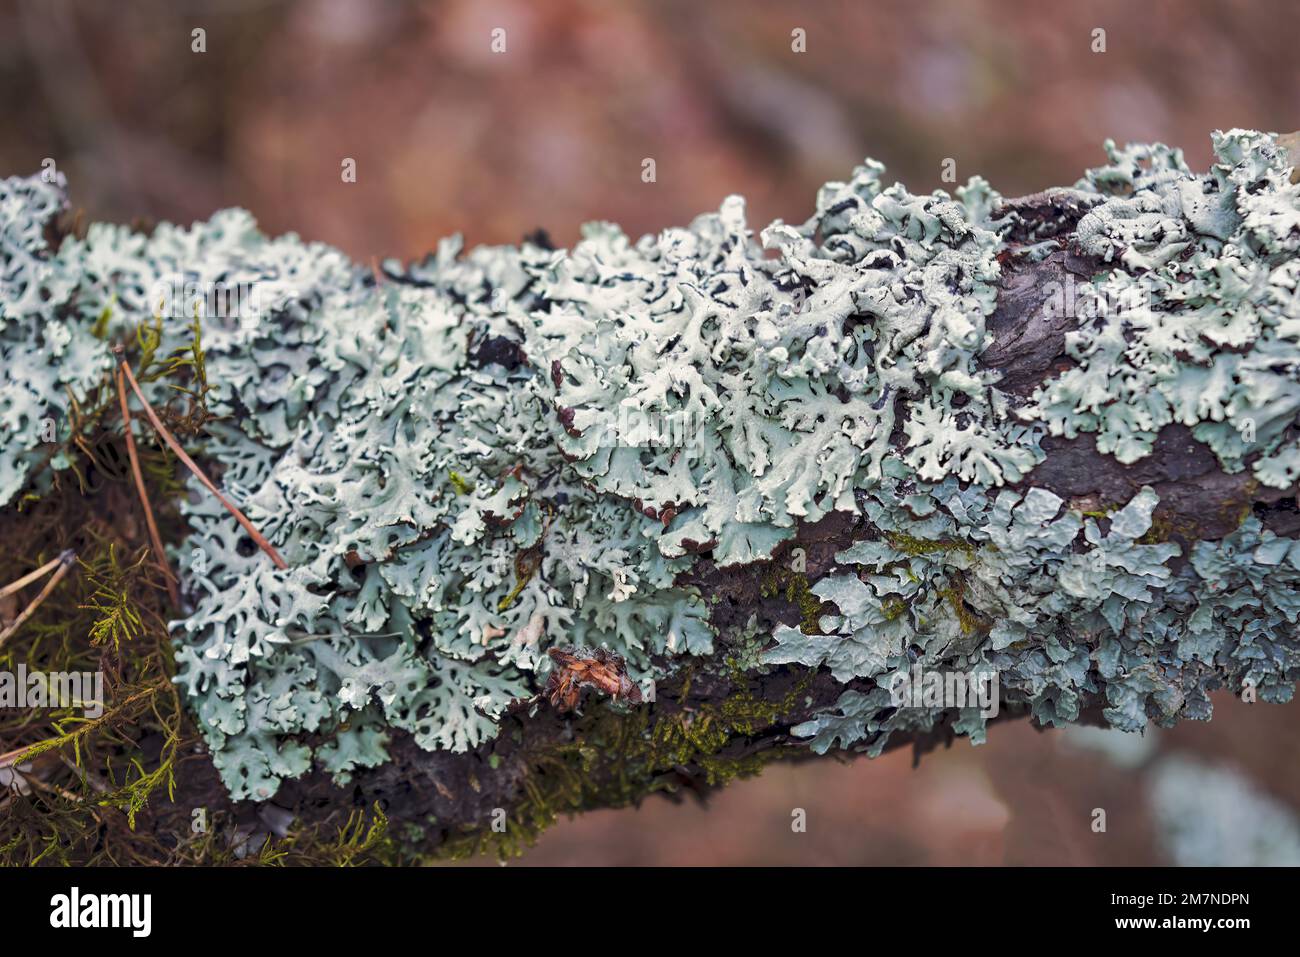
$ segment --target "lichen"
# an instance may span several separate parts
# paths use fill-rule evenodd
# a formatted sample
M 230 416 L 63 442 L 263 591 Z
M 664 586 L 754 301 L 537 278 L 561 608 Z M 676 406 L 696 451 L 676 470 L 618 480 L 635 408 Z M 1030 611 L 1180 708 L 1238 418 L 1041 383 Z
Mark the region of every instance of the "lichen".
M 1166 424 L 1181 423 L 1214 452 L 1226 472 L 1250 471 L 1264 485 L 1287 489 L 1300 477 L 1300 448 L 1293 427 L 1300 404 L 1300 354 L 1297 350 L 1300 267 L 1300 187 L 1289 180 L 1294 163 L 1272 137 L 1253 131 L 1235 130 L 1213 136 L 1218 162 L 1201 177 L 1188 170 L 1180 151 L 1161 146 L 1106 146 L 1110 164 L 1090 172 L 1077 188 L 1106 197 L 1080 220 L 1076 237 L 1082 251 L 1117 266 L 1104 275 L 1105 302 L 1113 304 L 1067 335 L 1066 350 L 1075 366 L 1045 384 L 1021 417 L 1045 422 L 1056 436 L 1096 432 L 1098 449 L 1130 464 L 1150 454 L 1157 434 Z
M 202 317 L 207 423 L 191 444 L 290 565 L 274 568 L 219 503 L 199 490 L 183 505 L 191 532 L 172 556 L 186 584 L 186 605 L 174 626 L 179 684 L 233 797 L 263 799 L 317 765 L 343 780 L 386 761 L 396 730 L 428 750 L 470 751 L 492 742 L 510 705 L 539 693 L 555 646 L 605 647 L 624 657 L 631 677 L 649 685 L 742 638 L 717 633 L 708 596 L 682 583 L 685 572 L 766 563 L 806 525 L 845 512 L 870 531 L 815 576 L 772 570 L 761 588 L 797 607 L 802 627 L 777 626 L 755 665 L 824 668 L 853 689 L 798 729 L 819 751 L 838 744 L 878 753 L 892 734 L 935 726 L 943 710 L 889 707 L 888 680 L 911 664 L 997 671 L 1004 699 L 1027 706 L 1044 725 L 1076 720 L 1085 697 L 1103 696 L 1107 720 L 1124 729 L 1208 714 L 1212 687 L 1249 681 L 1269 701 L 1289 696 L 1300 664 L 1291 634 L 1300 609 L 1290 595 L 1300 547 L 1246 518 L 1228 539 L 1183 545 L 1154 521 L 1155 489 L 1084 515 L 1032 481 L 1044 435 L 1096 434 L 1098 450 L 1128 464 L 1148 455 L 1162 426 L 1182 422 L 1231 472 L 1249 469 L 1262 486 L 1293 487 L 1300 470 L 1295 424 L 1300 398 L 1300 195 L 1285 154 L 1268 135 L 1237 130 L 1214 137 L 1219 163 L 1197 177 L 1165 146 L 1117 148 L 1075 190 L 1090 199 L 1073 241 L 1100 266 L 1099 284 L 1127 307 L 1082 318 L 1066 341 L 1072 363 L 1025 399 L 999 390 L 997 370 L 982 366 L 1012 217 L 995 218 L 1002 200 L 978 178 L 952 196 L 884 185 L 874 161 L 822 189 L 803 225 L 772 224 L 754 239 L 737 196 L 687 226 L 633 241 L 609 223 L 590 224 L 571 251 L 533 245 L 464 250 L 453 238 L 420 264 L 386 263 L 378 276 L 323 245 L 262 237 L 246 212 L 229 210 L 189 229 L 163 225 L 147 236 L 101 223 L 51 249 L 44 229 L 63 206 L 62 185 L 12 179 L 0 184 L 4 379 L 0 384 L 0 503 L 48 488 L 38 425 L 51 415 L 69 418 L 102 382 L 114 340 L 176 356 L 192 341 L 195 315 L 164 313 L 154 296 L 160 283 L 245 283 L 261 292 L 257 315 Z M 641 767 L 687 756 L 717 779 L 754 760 L 728 757 L 719 736 L 745 735 L 747 701 L 630 732 L 643 708 L 618 719 Z M 979 741 L 985 717 L 963 708 L 953 727 Z M 534 818 L 545 820 L 555 801 L 538 790 Z M 579 775 L 581 754 L 565 753 L 555 764 Z M 145 386 L 160 403 L 169 393 L 161 379 Z

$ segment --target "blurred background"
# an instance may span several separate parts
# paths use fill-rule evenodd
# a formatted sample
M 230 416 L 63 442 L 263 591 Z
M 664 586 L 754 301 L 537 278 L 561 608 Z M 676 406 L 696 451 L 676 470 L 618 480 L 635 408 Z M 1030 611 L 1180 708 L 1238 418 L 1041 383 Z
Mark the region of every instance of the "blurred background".
M 1009 196 L 1074 182 L 1086 166 L 1102 163 L 1102 140 L 1159 140 L 1183 147 L 1193 169 L 1210 162 L 1209 131 L 1238 126 L 1285 132 L 1300 127 L 1299 13 L 1289 0 L 1045 3 L 1020 0 L 858 0 L 851 2 L 648 0 L 456 0 L 420 3 L 391 0 L 154 0 L 128 3 L 0 0 L 0 176 L 36 172 L 48 157 L 69 177 L 74 205 L 90 220 L 191 222 L 227 205 L 250 208 L 266 231 L 331 242 L 359 260 L 420 257 L 451 232 L 472 244 L 511 242 L 540 227 L 567 246 L 585 220 L 612 219 L 634 236 L 687 222 L 734 192 L 747 197 L 751 227 L 807 218 L 818 186 L 872 155 L 916 192 L 939 188 L 943 161 L 954 159 L 959 183 L 978 172 Z M 1040 733 L 1023 724 L 996 727 L 980 749 L 963 742 L 912 767 L 907 752 L 869 762 L 780 765 L 713 797 L 708 808 L 653 799 L 639 809 L 598 812 L 554 826 L 521 863 L 767 864 L 985 864 L 1300 863 L 1300 706 L 1246 705 L 1222 695 L 1212 721 L 1136 737 L 1080 730 Z M 790 830 L 795 808 L 807 811 L 807 832 Z M 655 183 L 642 182 L 645 158 L 655 159 Z M 356 163 L 356 182 L 342 182 L 341 163 Z M 1097 807 L 1106 811 L 1106 832 L 1092 830 Z

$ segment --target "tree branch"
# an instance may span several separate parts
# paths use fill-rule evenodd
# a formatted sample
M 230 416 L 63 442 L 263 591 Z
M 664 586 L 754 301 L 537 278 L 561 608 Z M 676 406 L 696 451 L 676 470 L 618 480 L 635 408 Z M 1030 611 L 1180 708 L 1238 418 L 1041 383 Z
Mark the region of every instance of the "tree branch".
M 1115 152 L 1088 188 L 1056 189 L 980 209 L 981 184 L 973 180 L 959 201 L 880 190 L 869 167 L 851 184 L 830 184 L 804 232 L 775 224 L 764 239 L 781 257 L 774 267 L 726 232 L 746 233 L 730 200 L 690 241 L 717 244 L 711 272 L 674 283 L 673 330 L 652 350 L 626 325 L 616 334 L 647 350 L 610 366 L 628 378 L 680 348 L 703 367 L 744 334 L 756 343 L 742 372 L 716 376 L 719 392 L 773 366 L 770 420 L 807 447 L 773 454 L 816 459 L 855 428 L 847 488 L 821 473 L 744 497 L 729 484 L 696 486 L 692 503 L 673 496 L 685 481 L 619 483 L 597 472 L 547 484 L 585 455 L 584 430 L 619 397 L 578 376 L 601 362 L 571 343 L 595 327 L 604 285 L 639 281 L 594 255 L 599 280 L 574 294 L 570 275 L 541 292 L 519 280 L 507 309 L 470 299 L 511 284 L 510 268 L 470 270 L 469 294 L 438 270 L 392 267 L 350 292 L 390 304 L 433 289 L 453 322 L 422 327 L 448 337 L 445 366 L 466 381 L 466 406 L 494 388 L 554 414 L 557 435 L 534 447 L 542 468 L 523 492 L 522 463 L 478 480 L 495 486 L 470 517 L 494 533 L 514 526 L 513 591 L 488 603 L 504 613 L 544 565 L 571 561 L 547 539 L 553 522 L 580 515 L 571 498 L 582 490 L 649 518 L 660 558 L 682 558 L 671 591 L 704 598 L 712 651 L 685 655 L 669 640 L 639 664 L 659 681 L 631 694 L 624 662 L 611 652 L 546 645 L 572 671 L 495 713 L 496 734 L 462 751 L 424 749 L 409 731 L 386 727 L 388 762 L 296 775 L 290 759 L 257 778 L 267 802 L 231 802 L 226 788 L 255 754 L 280 758 L 277 720 L 296 705 L 259 719 L 195 707 L 220 734 L 260 736 L 232 765 L 195 758 L 180 767 L 175 803 L 150 819 L 160 842 L 181 840 L 193 807 L 231 815 L 245 844 L 284 830 L 287 819 L 316 825 L 373 805 L 404 826 L 401 853 L 511 852 L 562 813 L 635 803 L 652 794 L 702 794 L 775 760 L 804 760 L 833 748 L 872 755 L 910 743 L 917 755 L 1030 713 L 1040 725 L 1078 722 L 1136 729 L 1149 720 L 1209 717 L 1208 693 L 1221 688 L 1283 701 L 1300 673 L 1293 580 L 1300 563 L 1294 376 L 1300 364 L 1295 276 L 1300 194 L 1286 186 L 1274 138 L 1235 130 L 1215 139 L 1222 163 L 1196 179 L 1164 147 Z M 296 608 L 319 599 L 341 549 L 306 548 L 285 487 L 268 481 L 247 500 L 262 532 L 222 498 L 277 569 L 236 572 Z M 374 628 L 307 633 L 303 659 L 337 675 L 356 712 L 401 689 L 385 669 L 410 664 L 401 653 L 346 662 L 336 644 L 405 637 L 429 653 L 438 617 L 383 609 L 359 616 Z M 447 531 L 448 511 L 423 521 L 389 504 L 411 473 L 355 481 L 387 515 L 345 554 L 347 574 L 364 583 L 401 549 Z M 986 714 L 968 703 L 900 701 L 891 685 L 904 660 L 965 673 L 991 662 L 1002 682 Z M 284 459 L 295 482 L 312 452 L 286 428 L 280 385 L 272 380 L 226 400 L 255 419 L 258 401 L 273 409 L 261 454 Z M 1055 301 L 1060 289 L 1103 284 L 1160 295 L 1103 320 Z M 756 526 L 762 560 L 734 561 L 718 528 L 684 518 L 729 494 L 724 523 Z M 446 436 L 407 436 L 404 405 L 382 440 L 351 454 L 421 456 Z M 492 419 L 465 443 L 520 458 L 526 442 Z M 474 650 L 437 649 L 418 674 L 450 682 L 438 668 L 476 665 Z M 324 371 L 303 360 L 317 399 L 337 367 L 369 369 L 360 346 Z M 121 369 L 163 437 L 212 492 L 216 487 L 163 428 L 125 362 Z M 690 368 L 660 391 L 704 404 Z M 403 381 L 413 404 L 443 402 L 452 374 L 423 391 Z M 728 312 L 739 326 L 705 344 L 705 328 Z M 676 236 L 645 257 L 657 268 L 679 252 Z M 542 626 L 527 619 L 510 639 L 535 646 Z M 551 340 L 519 318 L 560 318 Z M 343 380 L 369 401 L 392 385 Z M 451 471 L 448 495 L 470 496 L 476 485 Z M 714 283 L 750 300 L 710 303 Z M 275 607 L 270 624 L 289 630 L 299 620 Z M 311 755 L 316 724 L 291 743 Z M 350 611 L 371 602 L 346 582 Z M 387 528 L 420 531 L 390 547 Z M 761 439 L 726 435 L 719 450 Z M 787 538 L 785 515 L 809 516 Z M 757 481 L 773 463 L 761 462 L 742 478 Z M 546 243 L 535 239 L 527 254 L 543 261 Z M 519 502 L 540 503 L 530 525 Z M 1230 629 L 1233 649 L 1210 639 Z

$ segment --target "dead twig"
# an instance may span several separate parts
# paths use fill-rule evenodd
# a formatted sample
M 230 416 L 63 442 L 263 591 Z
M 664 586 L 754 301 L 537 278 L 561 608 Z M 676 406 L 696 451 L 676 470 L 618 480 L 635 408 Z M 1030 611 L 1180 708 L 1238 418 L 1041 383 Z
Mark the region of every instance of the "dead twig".
M 136 488 L 142 505 L 149 534 L 155 554 L 156 563 L 164 574 L 169 596 L 174 608 L 180 608 L 181 601 L 176 578 L 168 564 L 162 542 L 147 493 L 132 430 L 132 419 L 129 409 L 122 366 L 118 367 L 114 376 L 118 393 L 128 454 Z
M 62 560 L 62 555 L 56 557 L 30 573 L 7 585 L 0 588 L 0 598 L 4 598 L 16 593 L 26 586 L 42 578 L 56 567 Z
M 11 625 L 0 632 L 0 646 L 25 623 L 67 574 L 76 558 L 75 552 L 67 549 L 55 561 L 60 564 L 57 570 L 34 600 L 30 603 Z
M 146 414 L 159 434 L 182 462 L 237 520 L 254 541 L 269 555 L 278 568 L 287 569 L 288 565 L 270 543 L 235 505 L 229 501 L 184 450 L 164 425 L 144 395 L 123 355 L 124 349 L 119 345 L 113 349 L 119 360 L 119 367 L 143 407 Z

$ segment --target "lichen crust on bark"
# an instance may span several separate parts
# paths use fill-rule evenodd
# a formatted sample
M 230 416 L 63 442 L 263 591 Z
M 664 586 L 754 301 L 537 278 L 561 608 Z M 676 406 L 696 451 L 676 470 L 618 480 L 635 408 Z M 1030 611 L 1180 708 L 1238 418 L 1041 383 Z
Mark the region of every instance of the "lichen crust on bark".
M 1129 731 L 1209 715 L 1216 688 L 1285 702 L 1300 671 L 1300 510 L 1300 191 L 1288 152 L 1271 133 L 1215 133 L 1216 163 L 1196 175 L 1175 148 L 1106 144 L 1108 161 L 1071 187 L 1008 201 L 977 176 L 953 194 L 913 195 L 870 161 L 820 190 L 807 222 L 750 231 L 738 196 L 688 225 L 633 241 L 609 223 L 590 223 L 572 250 L 553 249 L 542 233 L 516 246 L 465 249 L 451 238 L 422 262 L 365 269 L 325 245 L 262 236 L 248 212 L 227 210 L 189 228 L 92 225 L 84 236 L 55 236 L 65 184 L 13 178 L 0 183 L 1 503 L 42 492 L 40 422 L 66 412 L 111 370 L 110 343 L 153 321 L 165 351 L 192 333 L 191 287 L 252 290 L 239 314 L 204 315 L 201 328 L 214 422 L 195 449 L 290 566 L 277 570 L 215 499 L 195 493 L 185 505 L 191 533 L 173 548 L 187 603 L 174 627 L 179 682 L 231 799 L 287 802 L 317 781 L 380 797 L 429 842 L 477 842 L 493 808 L 540 827 L 561 810 L 626 803 L 654 791 L 712 787 L 778 757 L 984 738 L 990 719 L 1027 714 L 1044 727 L 1085 720 Z M 585 688 L 578 713 L 560 713 L 542 696 L 555 650 L 607 650 L 638 688 L 640 703 Z M 994 675 L 997 708 L 898 701 L 897 687 L 919 671 Z

